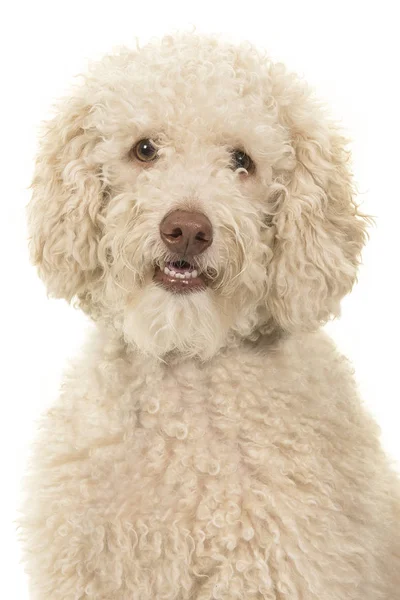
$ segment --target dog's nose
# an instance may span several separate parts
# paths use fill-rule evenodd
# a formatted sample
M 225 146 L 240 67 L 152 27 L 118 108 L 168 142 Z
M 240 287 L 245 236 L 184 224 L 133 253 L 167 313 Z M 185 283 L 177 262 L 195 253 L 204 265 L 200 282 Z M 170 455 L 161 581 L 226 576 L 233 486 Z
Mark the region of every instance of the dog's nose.
M 213 233 L 212 226 L 208 218 L 203 213 L 181 210 L 175 210 L 165 216 L 160 225 L 160 234 L 162 239 L 169 250 L 178 254 L 192 256 L 200 254 L 211 245 L 213 238 Z

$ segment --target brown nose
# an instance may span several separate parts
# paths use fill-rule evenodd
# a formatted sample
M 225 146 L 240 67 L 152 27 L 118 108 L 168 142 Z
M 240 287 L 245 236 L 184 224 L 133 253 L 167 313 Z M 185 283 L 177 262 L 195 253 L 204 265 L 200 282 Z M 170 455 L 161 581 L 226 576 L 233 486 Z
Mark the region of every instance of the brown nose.
M 178 254 L 192 256 L 200 254 L 210 246 L 212 242 L 213 236 L 212 226 L 209 220 L 204 214 L 196 212 L 180 210 L 176 210 L 166 215 L 162 221 L 160 227 L 160 231 L 161 237 L 168 249 Z

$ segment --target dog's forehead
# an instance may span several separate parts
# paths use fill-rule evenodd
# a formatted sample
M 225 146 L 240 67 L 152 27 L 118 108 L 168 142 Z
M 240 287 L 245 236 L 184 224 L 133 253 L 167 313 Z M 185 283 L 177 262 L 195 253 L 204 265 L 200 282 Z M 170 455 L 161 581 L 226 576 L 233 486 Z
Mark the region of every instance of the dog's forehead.
M 213 38 L 189 35 L 173 38 L 166 38 L 159 43 L 149 44 L 135 51 L 127 50 L 107 57 L 94 68 L 95 75 L 105 84 L 124 85 L 128 87 L 130 83 L 138 86 L 137 93 L 141 90 L 145 93 L 162 93 L 169 89 L 188 97 L 196 96 L 206 89 L 222 97 L 244 96 L 250 93 L 254 95 L 265 93 L 269 88 L 269 60 L 248 44 L 236 45 L 220 42 Z
M 188 131 L 197 133 L 200 138 L 231 130 L 238 133 L 243 128 L 249 129 L 249 124 L 259 127 L 263 123 L 270 125 L 273 118 L 269 118 L 265 108 L 266 101 L 271 91 L 271 86 L 267 59 L 248 46 L 237 46 L 219 43 L 214 39 L 190 38 L 170 39 L 159 44 L 149 45 L 137 51 L 126 51 L 117 55 L 106 57 L 90 74 L 87 81 L 94 110 L 92 114 L 104 134 L 152 130 L 166 130 L 182 139 Z

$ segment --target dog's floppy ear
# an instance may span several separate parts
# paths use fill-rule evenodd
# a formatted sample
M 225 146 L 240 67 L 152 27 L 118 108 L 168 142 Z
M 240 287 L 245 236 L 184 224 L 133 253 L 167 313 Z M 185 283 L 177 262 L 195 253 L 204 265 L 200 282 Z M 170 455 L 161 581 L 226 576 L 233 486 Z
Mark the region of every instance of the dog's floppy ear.
M 280 120 L 288 130 L 295 156 L 295 166 L 285 185 L 284 193 L 278 201 L 274 221 L 276 232 L 274 255 L 269 266 L 270 287 L 267 302 L 269 312 L 275 322 L 286 331 L 311 330 L 315 329 L 331 317 L 339 314 L 339 304 L 342 297 L 350 291 L 355 280 L 362 247 L 365 241 L 367 218 L 359 215 L 355 203 L 346 140 L 326 115 L 322 107 L 314 101 L 310 93 L 301 82 L 287 81 L 284 85 L 281 79 L 278 97 L 287 99 L 279 108 Z
M 86 121 L 91 109 L 79 95 L 62 103 L 52 121 L 46 124 L 38 155 L 32 187 L 33 193 L 28 209 L 31 257 L 52 296 L 69 299 L 83 291 L 88 280 L 93 277 L 98 265 L 97 256 L 97 245 L 99 232 L 97 216 L 101 206 L 101 182 L 92 156 L 97 137 Z

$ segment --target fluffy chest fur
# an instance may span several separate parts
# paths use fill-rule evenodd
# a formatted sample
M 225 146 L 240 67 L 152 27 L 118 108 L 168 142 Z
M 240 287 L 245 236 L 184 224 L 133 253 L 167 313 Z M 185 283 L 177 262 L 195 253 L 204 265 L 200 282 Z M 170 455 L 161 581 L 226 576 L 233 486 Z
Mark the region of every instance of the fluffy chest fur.
M 29 499 L 28 521 L 33 514 L 41 534 L 34 539 L 39 570 L 53 573 L 38 598 L 164 599 L 258 598 L 385 599 L 387 583 L 375 577 L 383 547 L 390 553 L 389 530 L 393 516 L 385 498 L 389 490 L 385 461 L 377 443 L 375 427 L 359 406 L 347 364 L 321 334 L 231 348 L 207 364 L 193 361 L 162 363 L 126 356 L 118 346 L 97 341 L 89 366 L 73 370 L 66 386 L 67 396 L 47 415 L 39 448 L 41 469 L 30 482 L 41 490 Z

